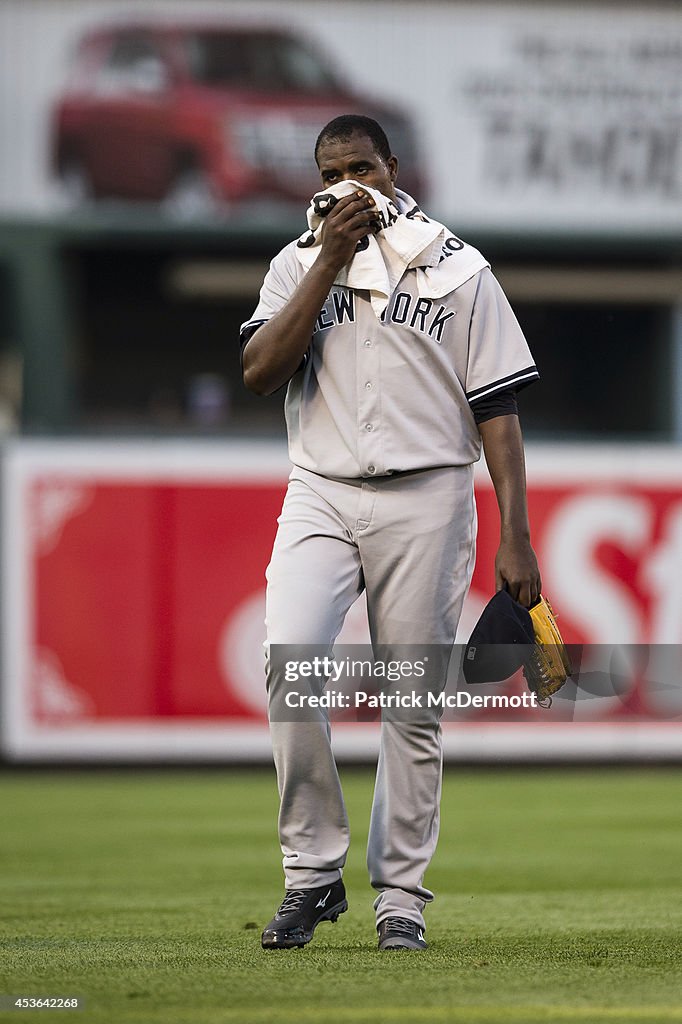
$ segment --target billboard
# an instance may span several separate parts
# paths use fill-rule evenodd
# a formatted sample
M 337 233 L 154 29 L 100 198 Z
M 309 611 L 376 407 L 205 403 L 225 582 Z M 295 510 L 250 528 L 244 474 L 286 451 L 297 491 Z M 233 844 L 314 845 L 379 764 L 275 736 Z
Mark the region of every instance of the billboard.
M 237 761 L 269 758 L 264 681 L 264 577 L 289 468 L 284 448 L 267 444 L 52 442 L 22 440 L 6 445 L 3 462 L 3 608 L 2 751 L 14 760 L 163 760 Z M 528 448 L 529 510 L 546 593 L 557 612 L 564 637 L 580 655 L 579 674 L 548 710 L 520 708 L 500 712 L 469 699 L 444 718 L 445 750 L 450 759 L 607 758 L 679 758 L 682 754 L 682 593 L 678 569 L 682 555 L 682 473 L 677 455 L 669 449 Z M 494 562 L 499 527 L 494 495 L 485 467 L 478 465 L 476 483 L 479 523 L 476 567 L 457 639 L 463 645 L 494 588 Z M 371 757 L 377 746 L 377 716 L 335 723 L 336 752 L 347 759 Z M 337 646 L 341 653 L 369 642 L 362 598 L 352 607 Z M 519 695 L 525 685 L 519 674 L 491 692 Z M 457 678 L 459 653 L 452 661 L 453 690 L 467 692 Z
M 460 233 L 487 228 L 517 232 L 679 233 L 682 223 L 682 81 L 679 70 L 682 47 L 682 14 L 674 5 L 494 3 L 378 3 L 252 0 L 247 9 L 235 0 L 187 4 L 182 0 L 161 0 L 122 8 L 113 0 L 5 0 L 0 7 L 0 137 L 4 154 L 0 174 L 0 211 L 49 211 L 105 201 L 116 213 L 123 203 L 154 202 L 164 216 L 204 216 L 210 203 L 225 216 L 273 216 L 272 201 L 299 204 L 315 185 L 312 145 L 317 129 L 338 112 L 362 109 L 385 121 L 403 168 L 402 185 Z

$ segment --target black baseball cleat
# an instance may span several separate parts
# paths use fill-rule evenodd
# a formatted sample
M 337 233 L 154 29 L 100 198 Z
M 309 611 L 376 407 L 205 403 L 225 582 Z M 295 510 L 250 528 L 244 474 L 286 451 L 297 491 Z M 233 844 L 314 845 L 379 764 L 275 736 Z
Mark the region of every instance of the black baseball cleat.
M 331 884 L 312 889 L 298 890 L 288 890 L 282 903 L 275 915 L 263 931 L 261 941 L 263 949 L 286 949 L 305 946 L 312 939 L 314 931 L 319 923 L 326 920 L 336 922 L 340 914 L 349 909 L 343 881 L 339 880 Z
M 422 927 L 416 923 L 408 919 L 397 917 L 389 917 L 381 922 L 377 927 L 379 939 L 378 944 L 379 950 L 388 950 L 405 949 L 424 950 L 428 948 Z

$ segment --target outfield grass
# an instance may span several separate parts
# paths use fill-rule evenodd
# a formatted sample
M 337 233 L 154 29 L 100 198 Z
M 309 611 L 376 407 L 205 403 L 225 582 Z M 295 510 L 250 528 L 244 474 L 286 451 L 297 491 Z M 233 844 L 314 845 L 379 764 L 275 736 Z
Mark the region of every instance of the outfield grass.
M 448 1022 L 467 1024 L 565 1024 L 658 1024 L 682 1021 L 682 772 L 671 770 L 612 771 L 463 771 L 446 771 L 441 842 L 427 881 L 438 895 L 427 916 L 429 952 L 378 953 L 363 855 L 373 779 L 368 772 L 347 772 L 343 778 L 354 835 L 346 877 L 351 908 L 335 925 L 323 924 L 307 949 L 264 953 L 259 946 L 259 932 L 281 898 L 279 855 L 275 837 L 276 796 L 270 772 L 8 773 L 0 775 L 2 822 L 0 890 L 0 994 L 84 996 L 85 1011 L 9 1011 L 0 1013 L 2 1021 L 67 1020 L 101 1024 L 242 1024 Z

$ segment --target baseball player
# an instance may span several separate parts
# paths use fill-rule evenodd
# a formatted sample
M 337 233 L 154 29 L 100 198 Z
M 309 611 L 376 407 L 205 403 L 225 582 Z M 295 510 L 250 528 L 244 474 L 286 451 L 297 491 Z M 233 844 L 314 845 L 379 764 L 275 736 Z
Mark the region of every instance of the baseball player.
M 483 447 L 500 509 L 501 533 L 495 568 L 497 585 L 527 607 L 539 597 L 541 584 L 528 524 L 523 446 L 515 392 L 539 376 L 520 328 L 485 259 L 420 211 L 414 200 L 396 187 L 398 162 L 381 127 L 373 119 L 345 114 L 324 127 L 314 149 L 323 188 L 333 196 L 318 232 L 288 245 L 273 259 L 252 318 L 241 329 L 245 386 L 257 394 L 270 394 L 287 384 L 285 407 L 292 470 L 267 574 L 266 644 L 330 651 L 352 603 L 365 590 L 372 645 L 383 650 L 406 644 L 452 646 L 473 567 L 476 524 L 472 469 Z M 348 822 L 326 720 L 288 720 L 277 711 L 289 684 L 278 660 L 270 657 L 267 672 L 272 743 L 280 797 L 279 831 L 285 876 L 285 899 L 261 936 L 266 950 L 306 945 L 320 921 L 335 921 L 348 907 L 342 876 L 349 842 Z M 400 720 L 384 716 L 367 852 L 380 949 L 427 949 L 423 911 L 434 896 L 422 882 L 438 837 L 442 763 L 440 723 L 405 715 Z M 384 303 L 356 269 L 371 256 L 370 243 L 390 236 L 392 220 L 399 257 L 392 265 Z M 410 259 L 406 248 L 415 230 L 431 239 Z

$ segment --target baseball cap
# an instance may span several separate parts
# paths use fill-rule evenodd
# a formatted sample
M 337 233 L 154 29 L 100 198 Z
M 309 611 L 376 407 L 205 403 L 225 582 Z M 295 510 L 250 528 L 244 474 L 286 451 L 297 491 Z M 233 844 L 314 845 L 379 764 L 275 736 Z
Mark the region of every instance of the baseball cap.
M 468 684 L 480 684 L 505 680 L 515 673 L 527 660 L 535 643 L 534 631 L 529 611 L 513 599 L 506 590 L 501 590 L 488 602 L 473 630 L 464 651 L 463 666 L 464 678 Z

